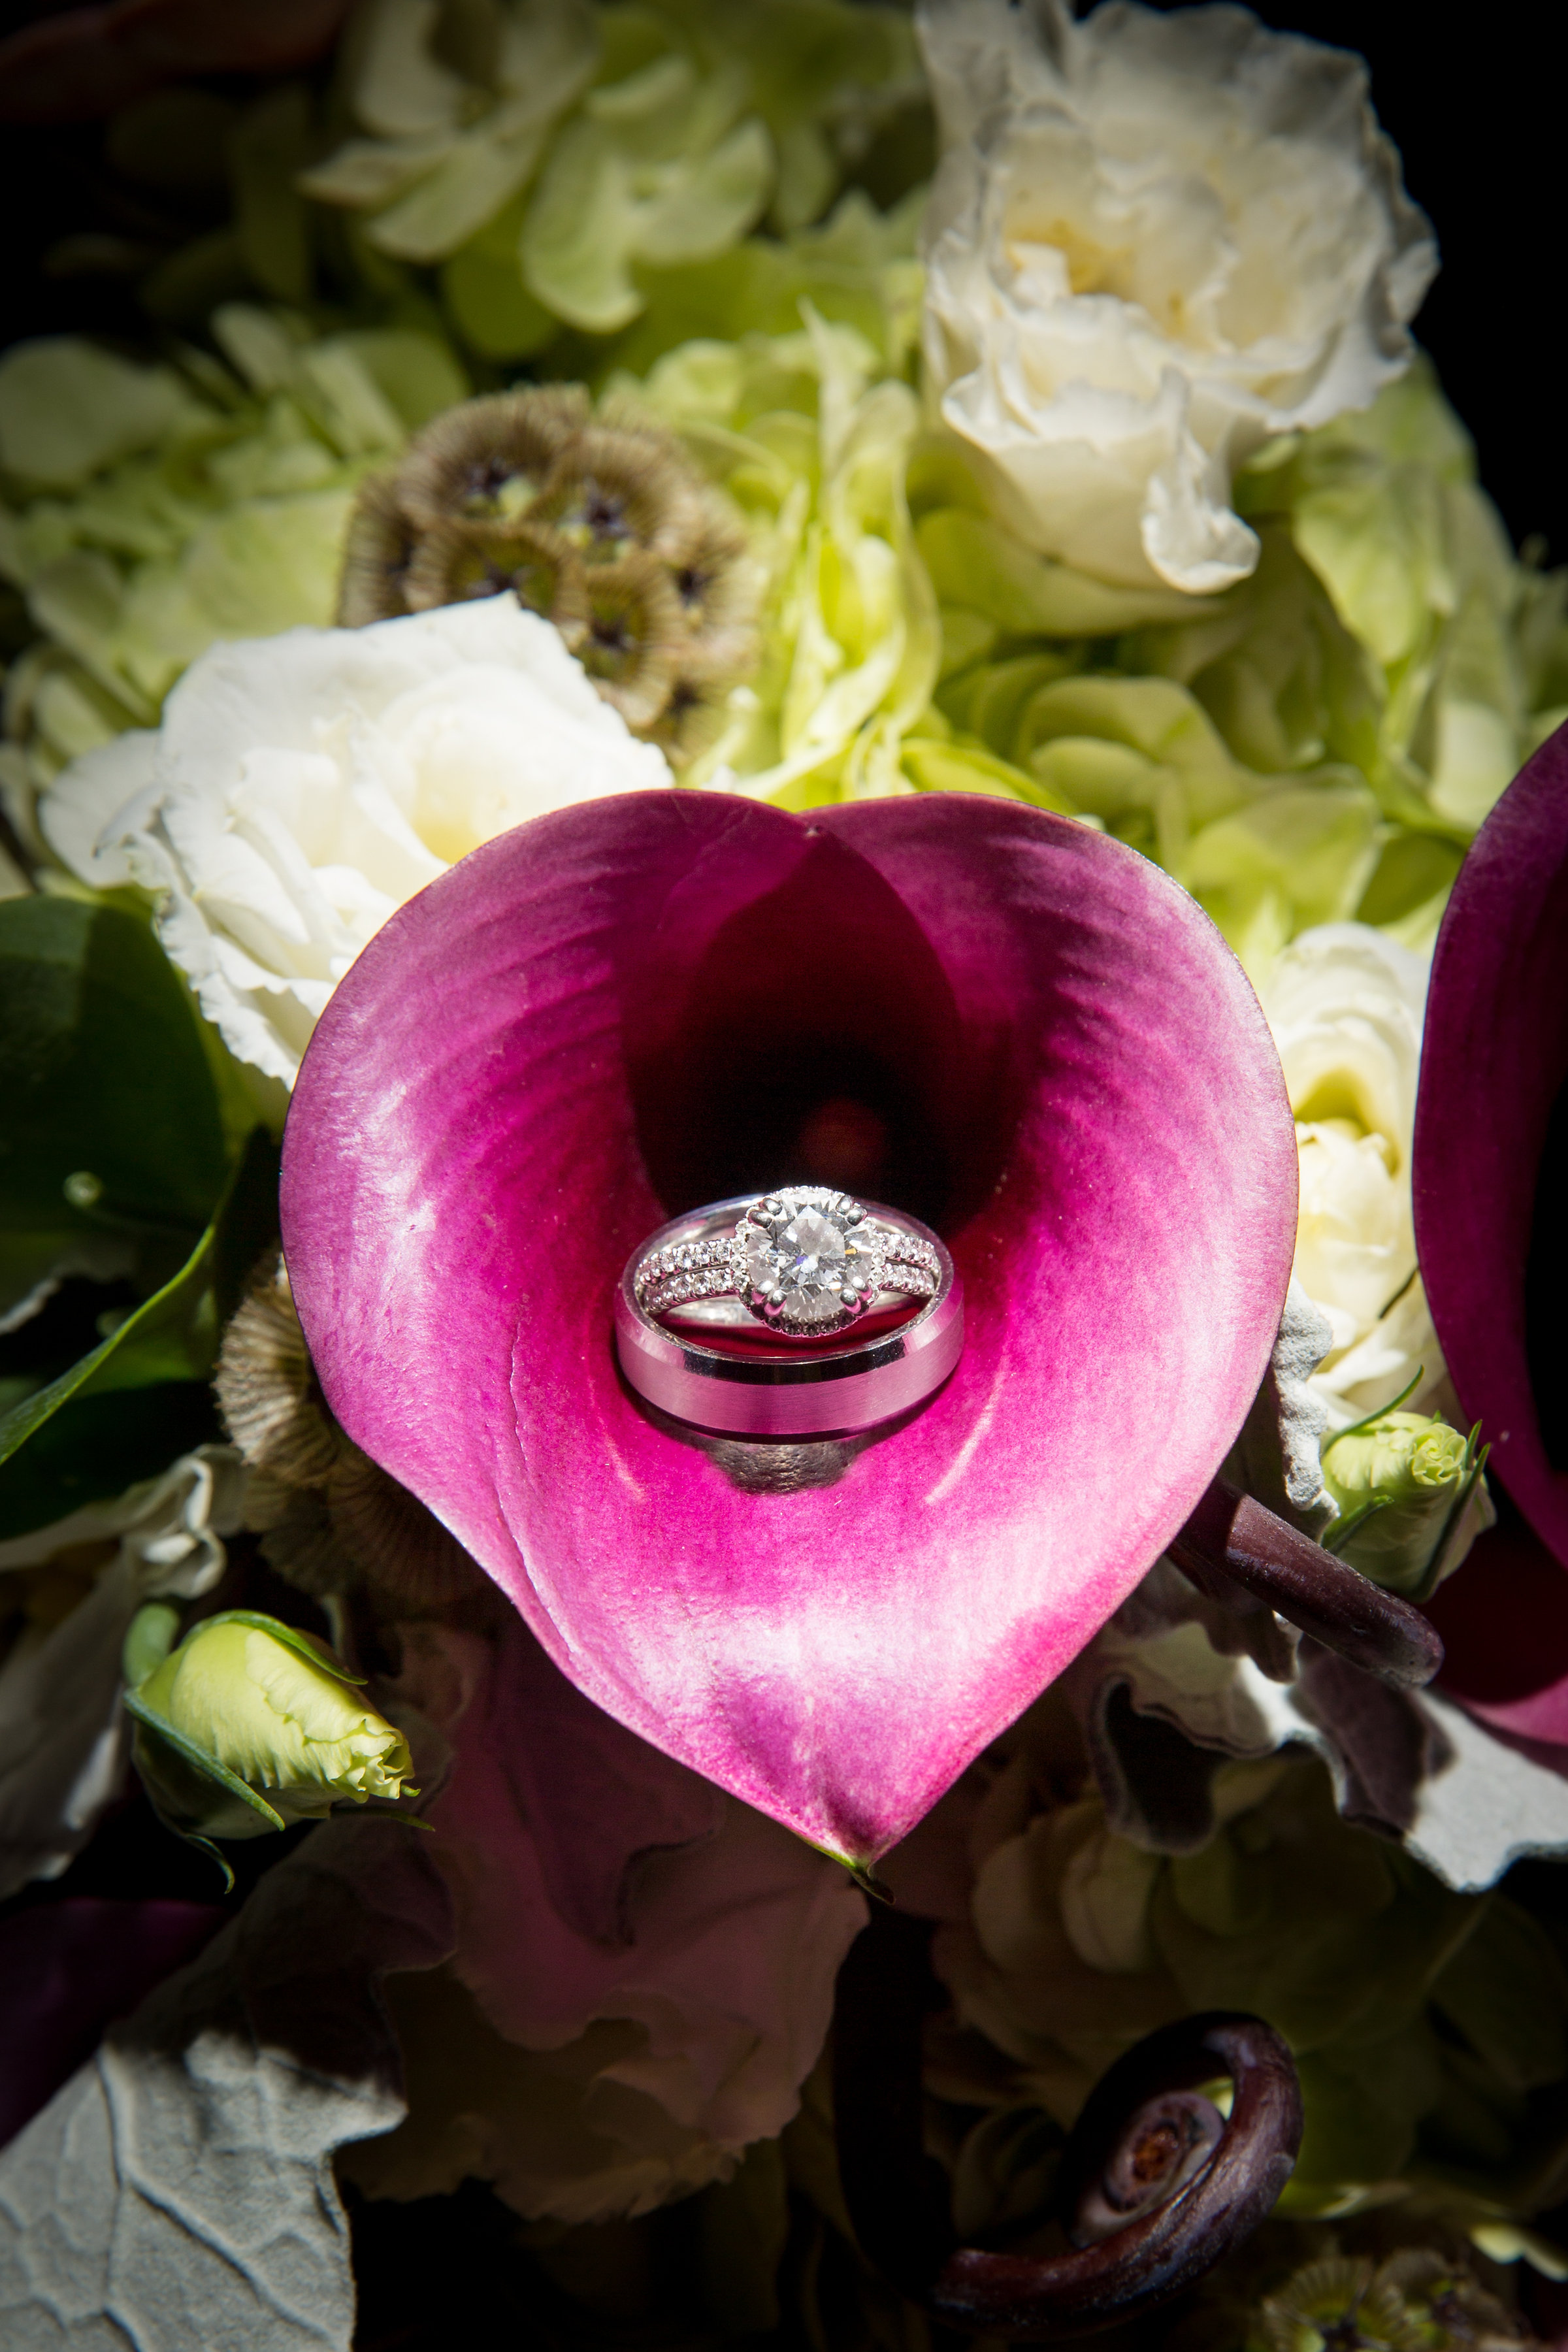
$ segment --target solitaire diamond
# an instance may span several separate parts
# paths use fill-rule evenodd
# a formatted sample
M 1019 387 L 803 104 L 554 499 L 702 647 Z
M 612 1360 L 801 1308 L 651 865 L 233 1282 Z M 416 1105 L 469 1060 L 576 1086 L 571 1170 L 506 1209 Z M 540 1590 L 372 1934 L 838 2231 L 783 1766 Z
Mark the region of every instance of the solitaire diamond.
M 821 1187 L 790 1187 L 753 1203 L 738 1225 L 732 1247 L 735 1286 L 752 1313 L 780 1332 L 812 1338 L 840 1328 L 865 1312 L 883 1283 L 883 1235 L 852 1197 Z
M 864 1315 L 881 1292 L 911 1299 L 931 1298 L 938 1292 L 942 1269 L 933 1244 L 919 1234 L 871 1214 L 863 1203 L 826 1187 L 786 1187 L 750 1203 L 731 1229 L 702 1231 L 700 1218 L 688 1237 L 647 1249 L 637 1261 L 633 1279 L 637 1302 L 651 1317 L 726 1297 L 739 1297 L 750 1314 L 782 1338 L 808 1341 L 834 1334 Z

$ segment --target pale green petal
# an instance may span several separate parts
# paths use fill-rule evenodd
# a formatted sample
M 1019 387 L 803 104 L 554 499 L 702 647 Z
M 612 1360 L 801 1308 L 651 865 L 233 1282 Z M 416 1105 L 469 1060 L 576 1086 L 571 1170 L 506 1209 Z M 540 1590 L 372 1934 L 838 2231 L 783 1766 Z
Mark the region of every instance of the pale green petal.
M 1458 596 L 1444 547 L 1441 485 L 1426 469 L 1413 464 L 1373 476 L 1371 472 L 1309 492 L 1294 509 L 1293 530 L 1297 544 L 1324 582 L 1345 625 L 1385 667 L 1404 659 L 1418 649 L 1431 613 L 1451 611 Z
M 572 324 L 593 332 L 608 333 L 630 321 L 641 305 L 628 266 L 635 205 L 631 167 L 609 134 L 595 122 L 582 121 L 569 126 L 558 141 L 529 210 L 521 246 L 528 289 L 541 303 Z
M 119 664 L 112 674 L 122 694 L 133 689 L 156 703 L 184 669 L 216 639 L 264 637 L 298 625 L 326 626 L 332 621 L 342 536 L 353 498 L 347 490 L 335 490 L 290 500 L 258 501 L 216 517 L 195 535 L 176 565 L 148 565 L 136 573 L 119 610 L 113 638 Z
M 394 328 L 353 330 L 329 342 L 328 348 L 341 347 L 356 360 L 383 398 L 396 422 L 405 431 L 413 432 L 443 410 L 468 397 L 469 385 L 448 348 L 428 333 Z
M 913 736 L 904 739 L 900 763 L 906 778 L 921 791 L 955 791 L 1017 800 L 1063 814 L 1076 814 L 1083 804 L 980 748 L 967 744 Z
M 670 51 L 615 81 L 603 83 L 588 94 L 584 110 L 591 120 L 616 131 L 633 131 L 687 108 L 700 88 L 696 70 L 689 58 Z
M 73 488 L 94 472 L 154 443 L 176 425 L 189 398 L 172 370 L 134 364 L 77 337 L 57 337 L 19 344 L 0 360 L 0 468 L 31 484 L 61 489 Z
M 757 218 L 766 204 L 774 174 L 772 143 L 763 124 L 754 119 L 740 125 L 703 158 L 678 170 L 668 186 L 639 207 L 635 217 L 632 248 L 637 257 L 658 267 L 710 258 L 737 241 Z
M 427 134 L 458 126 L 461 120 L 468 89 L 461 76 L 436 58 L 430 45 L 440 14 L 438 0 L 372 0 L 358 27 L 350 67 L 350 97 L 355 114 L 367 129 L 389 138 Z
M 459 134 L 443 130 L 398 140 L 378 141 L 351 138 L 330 159 L 300 173 L 297 184 L 302 193 L 321 202 L 359 208 L 374 208 L 384 205 L 434 169 L 452 150 Z
M 442 298 L 466 341 L 485 357 L 516 361 L 538 352 L 560 332 L 561 320 L 534 297 L 524 283 L 519 241 L 525 205 L 521 199 L 502 208 L 487 226 L 447 258 L 441 272 Z
M 1172 590 L 1117 588 L 1034 554 L 996 523 L 977 512 L 953 508 L 926 513 L 916 529 L 921 553 L 942 600 L 976 611 L 1013 633 L 1069 636 L 1110 635 L 1155 620 L 1187 618 L 1206 608 L 1202 601 Z
M 542 125 L 501 140 L 481 130 L 463 135 L 431 173 L 372 221 L 366 234 L 382 251 L 419 264 L 439 260 L 480 229 L 531 177 L 542 148 L 546 127 Z
M 1352 916 L 1376 861 L 1378 811 L 1366 785 L 1347 778 L 1338 782 L 1284 786 L 1198 831 L 1173 866 L 1176 876 L 1200 898 L 1256 981 L 1265 976 L 1278 950 L 1298 930 Z

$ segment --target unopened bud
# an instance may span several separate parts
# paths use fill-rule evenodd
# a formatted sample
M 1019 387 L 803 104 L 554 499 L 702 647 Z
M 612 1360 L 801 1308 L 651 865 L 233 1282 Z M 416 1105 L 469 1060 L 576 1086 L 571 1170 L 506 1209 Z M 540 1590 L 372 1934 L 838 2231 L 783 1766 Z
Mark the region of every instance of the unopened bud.
M 126 1698 L 136 1725 L 134 1757 L 147 1790 L 171 1827 L 200 1839 L 247 1838 L 326 1814 L 336 1803 L 398 1799 L 413 1766 L 405 1739 L 353 1687 L 356 1681 L 321 1643 L 276 1620 L 241 1610 L 219 1614 L 199 1623 Z
M 1327 1547 L 1380 1585 L 1410 1597 L 1423 1598 L 1442 1573 L 1456 1564 L 1450 1541 L 1479 1487 L 1486 1450 L 1478 1448 L 1476 1429 L 1467 1437 L 1440 1419 L 1392 1409 L 1355 1425 L 1325 1441 L 1321 1454 L 1324 1484 L 1341 1514 L 1321 1538 Z

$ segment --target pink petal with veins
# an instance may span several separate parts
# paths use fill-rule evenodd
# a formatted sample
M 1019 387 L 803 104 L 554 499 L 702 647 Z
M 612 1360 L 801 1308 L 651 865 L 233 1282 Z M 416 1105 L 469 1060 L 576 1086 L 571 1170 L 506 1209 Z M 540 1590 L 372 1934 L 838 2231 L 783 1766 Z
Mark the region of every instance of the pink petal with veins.
M 1240 969 L 1198 905 L 1137 854 L 1086 828 L 1002 802 L 942 794 L 796 816 L 717 794 L 668 792 L 583 803 L 483 846 L 402 909 L 363 953 L 329 1005 L 305 1061 L 285 1137 L 283 1231 L 295 1296 L 328 1398 L 356 1441 L 428 1504 L 500 1582 L 560 1669 L 601 1707 L 662 1749 L 834 1853 L 868 1862 L 892 1843 L 1089 1639 L 1184 1520 L 1231 1443 L 1266 1366 L 1290 1268 L 1297 1202 L 1293 1129 L 1270 1036 Z M 869 1193 L 921 1213 L 944 1232 L 967 1286 L 967 1346 L 948 1385 L 907 1423 L 870 1441 L 759 1450 L 656 1423 L 623 1386 L 612 1350 L 611 1299 L 627 1255 L 666 1217 L 714 1198 L 832 1171 L 809 1155 L 852 1132 Z

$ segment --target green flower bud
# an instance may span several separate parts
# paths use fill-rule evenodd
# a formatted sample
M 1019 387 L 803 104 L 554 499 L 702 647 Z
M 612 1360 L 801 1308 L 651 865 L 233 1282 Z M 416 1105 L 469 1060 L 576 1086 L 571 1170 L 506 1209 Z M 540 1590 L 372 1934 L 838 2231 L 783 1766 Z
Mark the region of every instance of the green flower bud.
M 358 1696 L 350 1675 L 323 1643 L 269 1617 L 240 1611 L 220 1613 L 200 1623 L 125 1699 L 136 1724 L 134 1761 L 154 1803 L 171 1827 L 197 1839 L 251 1837 L 324 1815 L 340 1801 L 363 1804 L 372 1798 L 395 1800 L 403 1793 L 413 1764 L 405 1737 Z
M 1379 1584 L 1412 1598 L 1425 1598 L 1443 1571 L 1444 1555 L 1480 1478 L 1486 1451 L 1477 1447 L 1478 1428 L 1466 1436 L 1438 1418 L 1389 1409 L 1331 1436 L 1321 1448 L 1324 1483 L 1341 1515 L 1322 1538 L 1327 1547 Z

